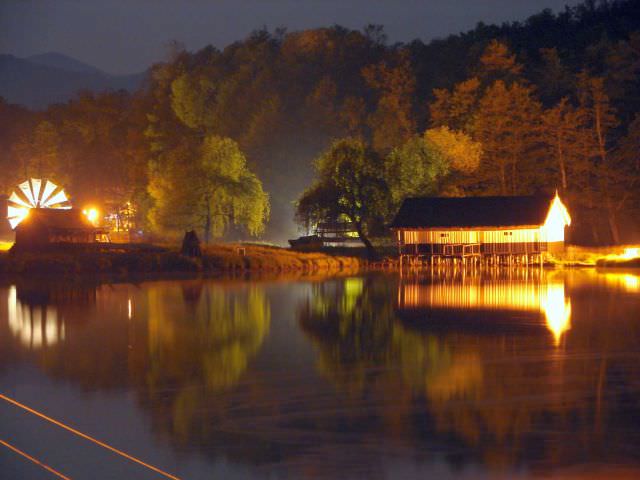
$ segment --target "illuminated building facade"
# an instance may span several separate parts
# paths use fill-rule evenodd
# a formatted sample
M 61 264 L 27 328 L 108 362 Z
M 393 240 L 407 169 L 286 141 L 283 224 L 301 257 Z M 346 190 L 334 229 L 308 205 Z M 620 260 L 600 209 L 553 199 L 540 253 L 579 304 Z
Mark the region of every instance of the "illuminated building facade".
M 565 227 L 572 222 L 568 212 L 557 193 L 553 196 L 520 196 L 447 198 L 435 197 L 410 198 L 405 200 L 391 226 L 396 234 L 401 259 L 411 260 L 453 258 L 478 260 L 484 258 L 494 262 L 529 261 L 542 260 L 545 253 L 564 250 Z

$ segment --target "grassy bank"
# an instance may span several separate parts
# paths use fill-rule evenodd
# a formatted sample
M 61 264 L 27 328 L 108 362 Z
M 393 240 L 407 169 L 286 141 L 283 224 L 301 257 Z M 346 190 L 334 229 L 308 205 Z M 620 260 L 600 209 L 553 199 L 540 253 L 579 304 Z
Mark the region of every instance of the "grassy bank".
M 192 258 L 181 255 L 177 247 L 162 247 L 147 245 L 125 246 L 66 246 L 39 252 L 28 252 L 0 253 L 0 273 L 10 274 L 53 273 L 69 274 L 82 273 L 94 273 L 117 274 L 202 272 L 208 273 L 249 272 L 285 273 L 305 273 L 334 272 L 346 270 L 357 271 L 363 263 L 356 258 L 330 255 L 323 253 L 302 253 L 276 247 L 248 245 L 222 244 L 203 247 L 202 258 Z

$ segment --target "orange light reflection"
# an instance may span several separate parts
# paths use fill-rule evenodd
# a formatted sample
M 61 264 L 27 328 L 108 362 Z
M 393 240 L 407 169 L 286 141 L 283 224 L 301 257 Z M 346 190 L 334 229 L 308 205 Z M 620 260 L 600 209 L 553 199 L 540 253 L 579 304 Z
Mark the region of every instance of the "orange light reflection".
M 544 313 L 546 328 L 552 333 L 555 346 L 559 345 L 563 334 L 571 329 L 571 301 L 566 297 L 564 283 L 495 281 L 482 283 L 478 279 L 459 283 L 435 283 L 431 284 L 409 283 L 400 285 L 399 302 L 401 308 L 438 308 L 496 310 L 513 310 Z

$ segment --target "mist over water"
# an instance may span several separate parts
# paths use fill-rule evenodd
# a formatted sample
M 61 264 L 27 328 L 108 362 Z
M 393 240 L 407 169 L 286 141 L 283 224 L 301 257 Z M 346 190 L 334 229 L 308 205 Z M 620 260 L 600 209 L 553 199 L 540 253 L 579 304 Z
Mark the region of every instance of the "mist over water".
M 532 269 L 483 271 L 472 274 L 447 270 L 416 274 L 373 274 L 325 279 L 255 281 L 190 280 L 111 284 L 26 280 L 0 284 L 0 392 L 180 478 L 278 478 L 424 478 L 529 478 L 548 475 L 554 478 L 631 478 L 640 473 L 640 356 L 639 345 L 640 277 L 637 272 L 543 271 Z M 73 478 L 159 478 L 154 473 L 6 403 L 0 401 L 0 438 Z M 0 447 L 0 471 L 12 478 L 39 478 L 43 471 L 9 450 Z

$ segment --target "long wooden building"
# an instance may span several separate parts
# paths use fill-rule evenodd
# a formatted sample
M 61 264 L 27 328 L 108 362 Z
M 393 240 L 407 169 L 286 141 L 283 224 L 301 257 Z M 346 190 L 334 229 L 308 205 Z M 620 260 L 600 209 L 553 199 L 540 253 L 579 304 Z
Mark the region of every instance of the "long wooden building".
M 443 260 L 460 261 L 467 263 L 476 263 L 483 259 L 488 263 L 524 263 L 543 262 L 545 253 L 564 250 L 565 227 L 571 224 L 571 217 L 557 193 L 549 196 L 499 196 L 450 198 L 436 197 L 409 198 L 405 200 L 391 226 L 395 232 L 398 244 L 401 263 L 407 262 L 411 264 L 426 262 L 433 264 Z

